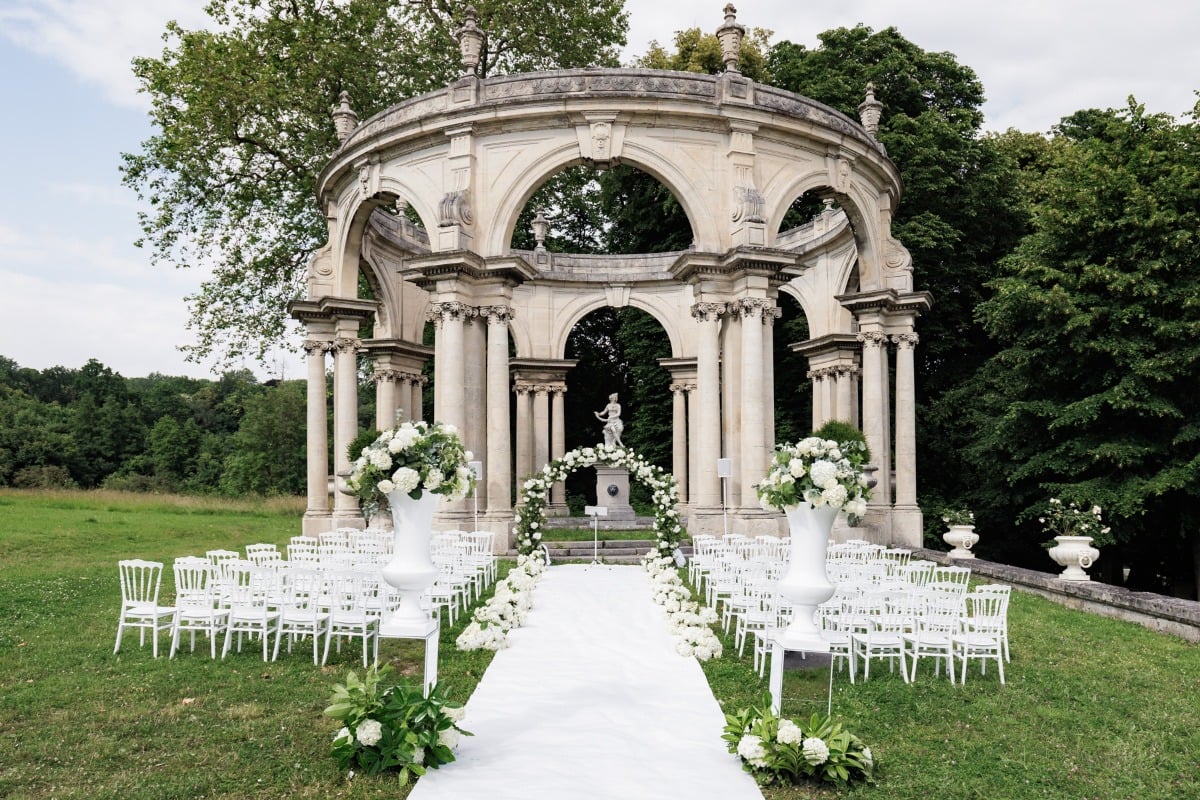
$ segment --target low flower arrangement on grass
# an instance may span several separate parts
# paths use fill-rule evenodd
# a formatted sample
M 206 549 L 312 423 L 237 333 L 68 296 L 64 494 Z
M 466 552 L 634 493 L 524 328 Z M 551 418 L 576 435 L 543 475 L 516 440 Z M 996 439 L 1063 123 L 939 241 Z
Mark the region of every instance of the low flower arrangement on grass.
M 540 550 L 529 555 L 518 555 L 517 565 L 509 571 L 505 578 L 497 582 L 493 596 L 483 605 L 475 609 L 472 620 L 457 637 L 456 642 L 459 649 L 465 651 L 483 649 L 498 650 L 508 646 L 508 633 L 511 629 L 522 625 L 532 604 L 532 591 L 546 569 L 546 563 Z
M 807 721 L 795 722 L 771 713 L 769 697 L 760 708 L 745 709 L 736 714 L 726 715 L 726 724 L 722 738 L 726 741 L 729 752 L 740 757 L 744 769 L 752 775 L 760 785 L 786 785 L 808 780 L 828 782 L 842 786 L 858 781 L 872 782 L 875 764 L 872 752 L 861 741 L 828 716 L 815 714 Z
M 450 702 L 442 685 L 437 683 L 425 697 L 422 686 L 407 683 L 391 684 L 384 680 L 390 668 L 386 666 L 379 669 L 370 668 L 362 679 L 350 671 L 345 683 L 334 685 L 330 706 L 323 713 L 344 723 L 333 739 L 332 753 L 341 769 L 372 775 L 391 770 L 399 771 L 400 784 L 455 760 L 454 752 L 461 735 L 472 735 L 458 726 L 466 713 L 462 705 Z
M 702 661 L 722 655 L 722 645 L 711 626 L 718 622 L 718 616 L 712 608 L 701 605 L 692 598 L 691 592 L 679 576 L 673 557 L 660 555 L 650 552 L 641 560 L 651 579 L 654 601 L 663 607 L 668 616 L 677 653 L 685 657 L 693 656 Z
M 446 423 L 406 422 L 381 434 L 375 441 L 364 447 L 352 465 L 351 473 L 346 482 L 347 489 L 359 498 L 364 515 L 372 517 L 385 506 L 388 494 L 398 490 L 416 501 L 427 491 L 455 500 L 464 498 L 475 485 L 475 476 L 468 464 L 474 456 L 464 447 L 455 427 Z
M 544 523 L 545 509 L 553 484 L 563 480 L 577 470 L 599 463 L 628 469 L 630 476 L 651 490 L 655 518 L 654 529 L 660 554 L 671 554 L 684 532 L 676 508 L 678 501 L 678 487 L 673 475 L 647 461 L 634 451 L 614 446 L 598 445 L 593 447 L 578 448 L 549 463 L 539 472 L 526 479 L 522 487 L 522 502 L 517 510 L 514 530 L 518 553 L 529 554 L 540 548 Z

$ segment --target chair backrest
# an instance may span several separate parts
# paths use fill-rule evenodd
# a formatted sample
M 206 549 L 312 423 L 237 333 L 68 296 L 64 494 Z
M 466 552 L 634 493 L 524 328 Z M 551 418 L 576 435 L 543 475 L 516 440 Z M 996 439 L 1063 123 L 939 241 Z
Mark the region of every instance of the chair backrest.
M 241 554 L 236 551 L 220 549 L 206 551 L 206 557 L 214 567 L 219 567 L 223 561 L 234 560 L 241 558 Z
M 296 545 L 310 545 L 315 548 L 319 543 L 318 537 L 306 535 L 295 535 L 290 538 L 289 543 Z
M 177 557 L 173 563 L 176 594 L 176 605 L 198 607 L 212 607 L 214 585 L 212 567 L 208 559 L 191 556 Z
M 967 595 L 968 615 L 971 620 L 978 627 L 979 622 L 983 622 L 984 626 L 988 628 L 999 628 L 1006 619 L 1009 596 L 998 592 L 974 592 Z
M 119 567 L 123 607 L 135 604 L 146 604 L 157 605 L 161 583 L 163 563 L 139 559 L 119 560 Z
M 222 573 L 224 588 L 229 602 L 233 605 L 243 607 L 265 608 L 272 591 L 277 587 L 277 572 L 260 567 L 247 560 L 232 560 L 222 563 Z

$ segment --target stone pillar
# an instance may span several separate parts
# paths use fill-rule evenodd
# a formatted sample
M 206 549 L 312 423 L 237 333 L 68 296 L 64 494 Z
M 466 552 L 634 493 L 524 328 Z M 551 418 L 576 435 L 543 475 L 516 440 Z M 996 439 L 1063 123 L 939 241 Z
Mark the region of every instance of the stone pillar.
M 688 496 L 688 430 L 687 413 L 687 384 L 671 383 L 670 388 L 673 398 L 672 432 L 673 430 L 672 470 L 676 479 L 681 503 L 686 503 Z
M 524 482 L 533 472 L 533 456 L 532 387 L 528 385 L 520 384 L 515 387 L 516 397 L 516 478 L 518 482 Z
M 359 517 L 357 498 L 340 491 L 342 476 L 348 474 L 351 464 L 347 449 L 357 434 L 358 395 L 357 390 L 357 353 L 362 345 L 356 337 L 345 335 L 345 331 L 339 331 L 340 335 L 333 342 L 335 352 L 334 365 L 334 457 L 335 473 L 338 477 L 338 490 L 334 494 L 334 526 L 346 525 Z
M 307 364 L 307 500 L 306 518 L 328 518 L 330 513 L 328 455 L 328 424 L 325 355 L 332 347 L 332 342 L 310 339 L 303 343 Z
M 423 412 L 423 389 L 428 380 L 424 375 L 413 375 L 410 381 L 411 399 L 408 414 L 408 418 L 412 421 L 422 421 L 424 417 Z
M 915 381 L 914 350 L 919 338 L 916 333 L 902 333 L 892 337 L 892 341 L 897 344 L 896 363 L 895 417 L 895 459 L 896 484 L 895 505 L 916 506 L 916 442 L 915 419 Z
M 557 460 L 565 456 L 565 398 L 566 386 L 564 384 L 551 387 L 552 402 L 551 415 L 551 459 Z M 565 483 L 560 481 L 553 484 L 551 488 L 550 511 L 556 515 L 567 516 L 569 512 L 566 501 Z
M 376 418 L 375 425 L 376 429 L 382 432 L 395 426 L 397 422 L 396 416 L 397 404 L 397 383 L 400 378 L 399 374 L 394 370 L 377 367 L 372 377 L 376 385 Z
M 767 308 L 767 301 L 757 298 L 746 298 L 741 301 L 741 373 L 739 405 L 741 414 L 739 463 L 740 481 L 739 505 L 744 509 L 760 509 L 753 486 L 764 476 L 766 470 L 765 425 L 764 416 L 765 394 L 763 370 L 763 315 Z
M 486 507 L 488 515 L 507 518 L 511 510 L 511 488 L 512 482 L 510 457 L 509 400 L 508 324 L 512 314 L 511 308 L 504 306 L 493 306 L 486 309 L 487 334 L 487 449 L 485 466 L 486 484 Z
M 697 447 L 696 468 L 691 475 L 696 506 L 706 509 L 721 508 L 721 487 L 717 472 L 717 461 L 721 451 L 720 364 L 719 333 L 722 316 L 725 312 L 725 303 L 699 303 L 692 306 L 692 314 L 698 323 L 697 352 L 697 384 L 698 406 L 695 432 L 692 437 Z
M 854 400 L 852 392 L 852 373 L 857 373 L 857 368 L 845 365 L 837 368 L 836 385 L 836 410 L 838 419 L 854 424 L 857 416 L 854 412 Z
M 877 478 L 878 483 L 873 492 L 871 505 L 890 506 L 890 456 L 887 406 L 888 402 L 886 334 L 881 331 L 866 331 L 857 336 L 863 347 L 863 372 L 862 376 L 863 398 L 863 430 L 872 453 L 873 463 L 878 466 Z
M 687 456 L 686 472 L 688 477 L 687 487 L 681 487 L 680 498 L 690 506 L 697 505 L 699 458 L 700 447 L 695 434 L 700 430 L 698 388 L 696 384 L 686 384 L 688 425 Z
M 766 454 L 765 468 L 772 456 L 776 442 L 775 425 L 774 349 L 773 331 L 775 320 L 781 317 L 782 310 L 776 306 L 764 310 L 763 327 L 764 438 Z
M 475 314 L 475 309 L 458 302 L 445 302 L 432 304 L 430 314 L 435 316 L 435 325 L 439 321 L 435 343 L 435 421 L 452 425 L 462 433 L 466 428 L 466 362 L 464 326 L 467 319 Z
M 825 394 L 823 385 L 824 377 L 823 371 L 818 369 L 809 369 L 805 375 L 811 380 L 812 411 L 811 416 L 811 426 L 814 431 L 820 427 L 823 421 L 825 413 L 823 406 Z
M 549 462 L 549 402 L 548 393 L 551 387 L 544 384 L 534 385 L 533 414 L 533 471 L 539 471 Z
M 724 457 L 731 459 L 733 470 L 732 475 L 727 481 L 727 501 L 730 507 L 737 507 L 741 496 L 742 454 L 737 444 L 741 441 L 742 363 L 741 341 L 743 324 L 740 311 L 740 302 L 731 302 L 727 308 L 724 335 L 722 339 L 720 368 L 721 382 L 721 399 L 720 416 L 722 423 L 720 428 L 722 435 L 715 458 Z
M 465 409 L 482 410 L 487 408 L 486 381 L 487 357 L 487 319 L 481 317 L 478 309 L 466 319 L 464 344 L 465 352 L 465 404 L 462 433 L 464 445 L 477 459 L 482 459 L 487 450 L 487 428 L 486 413 L 466 413 Z

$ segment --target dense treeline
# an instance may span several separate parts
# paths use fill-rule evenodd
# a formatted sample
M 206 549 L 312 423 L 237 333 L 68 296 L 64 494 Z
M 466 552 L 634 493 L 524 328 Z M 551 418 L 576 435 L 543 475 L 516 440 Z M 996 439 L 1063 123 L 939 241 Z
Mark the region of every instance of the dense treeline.
M 249 371 L 228 372 L 217 381 L 154 374 L 144 378 L 126 378 L 93 359 L 79 369 L 53 367 L 41 371 L 23 367 L 0 355 L 0 486 L 106 488 L 197 493 L 248 494 L 300 494 L 305 488 L 305 383 L 296 381 L 259 383 Z

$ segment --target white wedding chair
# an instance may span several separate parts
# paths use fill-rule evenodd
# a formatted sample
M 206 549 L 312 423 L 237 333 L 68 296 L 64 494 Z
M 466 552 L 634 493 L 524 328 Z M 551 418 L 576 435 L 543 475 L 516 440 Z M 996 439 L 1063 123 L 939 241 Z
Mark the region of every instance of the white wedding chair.
M 1004 664 L 1002 639 L 993 626 L 984 621 L 1000 615 L 1002 607 L 1006 607 L 1007 599 L 1001 592 L 972 593 L 966 597 L 968 612 L 962 621 L 962 630 L 951 638 L 955 662 L 961 662 L 961 682 L 965 683 L 968 661 L 974 659 L 980 662 L 981 674 L 986 675 L 987 660 L 996 661 L 1000 684 L 1005 684 L 1003 663 Z
M 370 611 L 365 596 L 367 580 L 363 573 L 352 571 L 333 572 L 329 577 L 329 625 L 321 665 L 327 662 L 331 641 L 336 639 L 338 652 L 340 652 L 342 637 L 362 639 L 362 662 L 364 668 L 368 666 L 368 654 L 372 652 L 373 644 L 377 649 L 377 640 L 380 621 L 379 615 Z
M 272 659 L 277 661 L 281 641 L 286 634 L 288 638 L 288 652 L 291 653 L 293 644 L 297 638 L 312 637 L 314 666 L 319 663 L 319 643 L 322 635 L 328 636 L 330 615 L 320 607 L 325 594 L 324 577 L 319 571 L 312 569 L 294 568 L 289 571 L 284 588 Z
M 228 593 L 228 617 L 222 654 L 222 660 L 227 656 L 231 648 L 234 634 L 237 635 L 238 652 L 241 652 L 243 634 L 257 635 L 262 640 L 262 659 L 268 661 L 270 635 L 278 629 L 279 612 L 270 606 L 272 596 L 278 594 L 277 573 L 273 570 L 257 566 L 248 561 L 238 560 L 223 563 L 224 590 Z
M 122 560 L 118 563 L 122 595 L 121 608 L 114 654 L 119 652 L 123 635 L 127 628 L 136 628 L 139 632 L 139 645 L 144 647 L 146 630 L 151 632 L 153 657 L 158 657 L 158 632 L 170 630 L 175 616 L 175 607 L 158 605 L 163 563 L 138 559 Z
M 1003 648 L 1005 660 L 1011 661 L 1009 644 L 1008 621 L 1008 610 L 1012 587 L 1004 584 L 983 584 L 975 587 L 973 594 L 995 594 L 1001 596 L 1002 602 L 998 605 L 995 616 L 977 617 L 971 620 L 971 625 L 974 630 L 983 633 L 993 633 L 1000 637 Z
M 213 569 L 208 559 L 197 557 L 182 557 L 174 559 L 173 568 L 176 591 L 175 605 L 176 613 L 172 621 L 169 658 L 173 658 L 177 651 L 181 632 L 188 631 L 190 636 L 190 650 L 194 653 L 196 632 L 206 633 L 209 637 L 211 658 L 216 658 L 217 640 L 227 624 L 229 611 L 219 605 L 218 583 L 215 579 Z
M 950 682 L 955 683 L 953 648 L 953 638 L 960 630 L 962 615 L 962 604 L 953 596 L 945 595 L 940 597 L 936 596 L 925 599 L 916 620 L 915 630 L 903 636 L 912 663 L 910 681 L 915 680 L 918 661 L 923 656 L 935 658 L 935 676 L 940 675 L 941 666 L 944 661 Z

